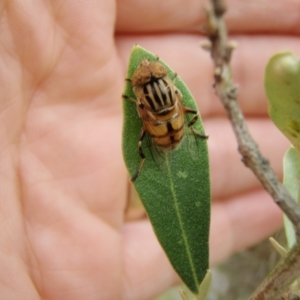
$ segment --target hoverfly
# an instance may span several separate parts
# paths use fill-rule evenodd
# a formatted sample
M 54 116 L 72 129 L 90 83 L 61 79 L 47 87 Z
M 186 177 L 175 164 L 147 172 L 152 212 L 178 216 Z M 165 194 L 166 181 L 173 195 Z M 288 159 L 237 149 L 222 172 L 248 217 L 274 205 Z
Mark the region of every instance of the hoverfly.
M 199 116 L 197 111 L 193 109 L 184 106 L 182 100 L 182 95 L 179 90 L 175 85 L 177 73 L 172 80 L 168 75 L 168 71 L 165 66 L 160 63 L 158 56 L 156 61 L 150 61 L 146 59 L 141 60 L 140 64 L 134 72 L 131 79 L 125 79 L 131 82 L 136 99 L 123 95 L 125 99 L 135 102 L 138 114 L 143 123 L 140 134 L 138 144 L 138 152 L 141 159 L 136 172 L 132 177 L 131 182 L 136 180 L 143 166 L 145 160 L 145 156 L 142 147 L 142 142 L 147 132 L 151 139 L 156 146 L 164 151 L 168 151 L 177 147 L 180 143 L 185 133 L 185 114 L 193 114 L 194 116 L 187 125 L 193 134 L 203 139 L 207 139 L 209 137 L 200 133 L 193 128 L 193 125 L 197 120 Z

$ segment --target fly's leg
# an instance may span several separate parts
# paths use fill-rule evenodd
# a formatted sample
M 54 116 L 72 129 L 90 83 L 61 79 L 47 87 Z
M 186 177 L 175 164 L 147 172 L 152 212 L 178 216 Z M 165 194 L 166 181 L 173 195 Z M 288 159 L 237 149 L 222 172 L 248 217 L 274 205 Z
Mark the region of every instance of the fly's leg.
M 142 142 L 145 136 L 146 131 L 142 128 L 139 139 L 138 146 L 138 152 L 141 158 L 141 160 L 139 164 L 138 168 L 134 175 L 132 176 L 131 181 L 134 182 L 137 178 L 141 169 L 142 169 L 145 160 L 145 156 L 142 149 Z M 136 104 L 137 104 L 137 100 L 126 95 L 122 94 L 122 98 L 125 100 L 131 101 L 132 102 Z M 131 79 L 124 79 L 127 81 L 131 82 Z
M 136 103 L 136 99 L 130 97 L 124 94 L 122 94 L 122 98 L 126 100 L 128 100 L 132 102 Z M 125 78 L 126 83 L 127 82 L 130 82 L 131 84 L 131 79 L 129 78 Z
M 132 176 L 131 181 L 134 182 L 137 178 L 143 166 L 145 160 L 145 156 L 142 149 L 142 142 L 145 136 L 146 131 L 142 127 L 141 131 L 138 144 L 138 151 L 140 158 L 141 156 L 141 160 L 140 162 L 137 170 L 136 173 Z
M 185 113 L 192 114 L 194 114 L 194 116 L 190 121 L 188 124 L 188 126 L 195 135 L 203 139 L 208 139 L 208 136 L 199 132 L 192 127 L 195 122 L 196 122 L 199 117 L 198 112 L 195 110 L 190 108 L 184 107 Z
M 129 101 L 134 102 L 136 105 L 136 99 L 130 97 L 126 95 L 122 94 L 122 98 Z
M 174 76 L 172 80 L 172 81 L 174 85 L 177 78 L 178 74 L 177 76 L 177 73 L 174 73 Z
M 177 73 L 174 73 L 174 78 L 173 76 L 172 82 L 174 86 L 175 90 L 175 94 L 178 100 L 182 101 L 181 98 L 182 100 L 182 95 L 178 89 L 175 85 L 175 82 L 177 78 Z

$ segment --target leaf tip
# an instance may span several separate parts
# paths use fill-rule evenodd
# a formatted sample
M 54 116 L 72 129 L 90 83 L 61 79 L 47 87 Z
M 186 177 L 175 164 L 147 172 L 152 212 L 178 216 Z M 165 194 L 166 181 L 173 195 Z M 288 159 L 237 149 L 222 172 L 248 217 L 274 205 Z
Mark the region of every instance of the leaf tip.
M 266 75 L 272 76 L 276 81 L 276 79 L 287 83 L 288 84 L 293 77 L 299 75 L 300 71 L 300 63 L 298 58 L 291 52 L 286 51 L 284 52 L 280 52 L 274 55 L 270 60 L 267 66 L 266 71 Z

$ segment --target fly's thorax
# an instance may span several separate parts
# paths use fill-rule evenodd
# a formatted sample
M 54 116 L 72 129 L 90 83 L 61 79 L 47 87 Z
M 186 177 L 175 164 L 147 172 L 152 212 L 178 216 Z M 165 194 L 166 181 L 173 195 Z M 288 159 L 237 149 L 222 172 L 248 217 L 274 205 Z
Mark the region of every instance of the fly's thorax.
M 158 112 L 166 108 L 173 106 L 176 101 L 181 101 L 181 95 L 179 91 L 168 76 L 158 79 L 153 79 L 145 85 L 133 87 L 133 90 L 138 100 L 149 109 L 154 112 Z

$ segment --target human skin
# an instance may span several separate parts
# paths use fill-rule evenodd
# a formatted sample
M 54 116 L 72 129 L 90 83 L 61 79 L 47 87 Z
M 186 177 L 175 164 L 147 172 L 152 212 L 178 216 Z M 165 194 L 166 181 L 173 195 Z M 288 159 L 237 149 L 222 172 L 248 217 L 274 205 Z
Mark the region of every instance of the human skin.
M 0 257 L 0 299 L 57 300 L 105 299 L 140 300 L 152 299 L 179 281 L 156 239 L 148 219 L 125 222 L 129 179 L 121 154 L 122 108 L 121 97 L 130 49 L 137 43 L 158 55 L 171 66 L 188 85 L 197 100 L 209 139 L 212 191 L 212 220 L 210 240 L 210 261 L 213 266 L 235 252 L 255 244 L 281 227 L 281 213 L 249 170 L 241 163 L 233 133 L 225 114 L 212 89 L 212 64 L 208 54 L 199 48 L 199 42 L 203 37 L 200 32 L 204 17 L 202 1 L 139 1 L 127 0 L 117 1 L 91 0 L 87 1 L 57 0 L 40 1 L 2 0 L 1 4 L 0 67 Z M 239 85 L 239 100 L 251 132 L 278 175 L 282 175 L 281 160 L 288 143 L 268 119 L 266 99 L 263 88 L 263 73 L 268 57 L 277 50 L 290 49 L 299 55 L 299 1 L 293 0 L 279 1 L 274 0 L 236 1 L 232 0 L 228 2 L 229 11 L 226 17 L 232 38 L 239 44 L 232 61 L 234 81 Z

